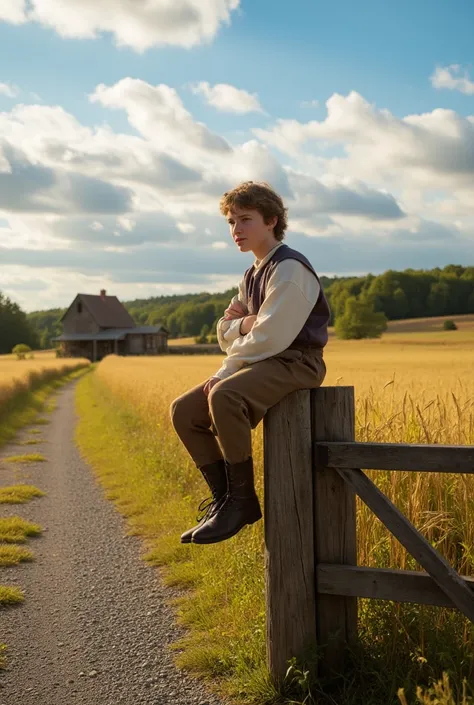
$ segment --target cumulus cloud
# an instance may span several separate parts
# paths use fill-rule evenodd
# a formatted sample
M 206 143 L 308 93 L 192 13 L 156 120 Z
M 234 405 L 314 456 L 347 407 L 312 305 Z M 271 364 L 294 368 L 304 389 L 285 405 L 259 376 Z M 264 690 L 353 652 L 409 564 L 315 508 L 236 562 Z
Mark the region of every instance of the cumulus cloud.
M 153 86 L 139 79 L 126 78 L 109 87 L 101 83 L 90 97 L 91 102 L 97 102 L 106 107 L 125 110 L 129 121 L 137 130 L 153 144 L 160 148 L 174 152 L 178 149 L 182 152 L 184 144 L 195 151 L 229 153 L 232 149 L 223 138 L 213 133 L 203 124 L 194 121 L 191 115 L 185 108 L 176 90 L 164 84 Z
M 26 19 L 25 16 L 26 0 L 3 0 L 0 4 L 0 20 L 13 24 L 20 24 L 24 23 Z
M 189 48 L 213 39 L 221 25 L 230 23 L 232 12 L 238 8 L 241 0 L 148 0 L 142 3 L 135 0 L 35 0 L 4 0 L 0 5 L 0 20 L 15 24 L 34 22 L 54 29 L 61 37 L 84 39 L 95 38 L 105 32 L 112 34 L 117 45 L 130 47 L 139 53 L 154 46 L 174 45 Z
M 332 215 L 337 214 L 358 216 L 374 220 L 390 220 L 403 218 L 404 214 L 394 197 L 389 193 L 374 189 L 361 182 L 352 181 L 347 184 L 337 183 L 326 185 L 320 181 L 305 174 L 297 173 L 290 173 L 289 179 L 294 196 L 293 217 L 304 216 L 310 216 L 315 213 Z
M 463 117 L 451 110 L 436 109 L 429 113 L 398 118 L 385 109 L 379 110 L 356 92 L 352 92 L 346 97 L 335 93 L 327 102 L 327 116 L 325 120 L 304 123 L 294 120 L 278 120 L 275 126 L 269 129 L 253 129 L 254 134 L 261 140 L 287 154 L 296 156 L 309 146 L 317 147 L 320 141 L 343 145 L 345 157 L 327 160 L 326 167 L 328 171 L 342 175 L 349 174 L 360 178 L 385 180 L 385 183 L 394 183 L 397 179 L 417 181 L 419 185 L 450 188 L 473 183 L 474 169 L 474 116 Z
M 456 90 L 467 95 L 474 95 L 474 81 L 470 80 L 470 77 L 466 69 L 463 76 L 455 75 L 461 73 L 461 65 L 453 64 L 447 67 L 437 67 L 436 69 L 430 78 L 432 84 L 435 88 L 444 89 Z
M 212 86 L 207 82 L 199 82 L 191 85 L 191 90 L 196 94 L 202 95 L 209 104 L 221 111 L 226 112 L 230 112 L 242 114 L 252 112 L 263 112 L 257 94 L 251 94 L 243 89 L 239 89 L 229 84 L 216 84 Z
M 281 121 L 247 141 L 232 145 L 193 117 L 174 88 L 127 78 L 111 86 L 99 85 L 90 98 L 105 109 L 122 109 L 136 134 L 115 133 L 107 124 L 87 127 L 59 106 L 17 105 L 0 114 L 0 186 L 0 258 L 3 268 L 30 267 L 32 279 L 54 266 L 73 277 L 103 278 L 120 284 L 121 297 L 141 286 L 143 296 L 157 292 L 218 290 L 235 285 L 242 270 L 251 264 L 253 257 L 237 254 L 217 205 L 221 194 L 243 180 L 268 181 L 283 197 L 289 211 L 288 243 L 308 255 L 320 272 L 379 271 L 389 267 L 428 266 L 442 266 L 449 261 L 468 261 L 474 241 L 472 147 L 473 120 L 447 110 L 399 118 L 369 105 L 358 93 L 329 99 L 327 119 L 317 122 Z M 330 156 L 311 152 L 321 143 L 333 145 Z M 288 160 L 275 150 L 277 142 L 292 158 Z
M 8 143 L 0 144 L 4 159 L 8 164 L 9 169 L 0 174 L 0 209 L 16 212 L 57 213 L 69 213 L 86 212 L 90 214 L 99 213 L 120 213 L 130 210 L 132 203 L 132 194 L 130 190 L 96 179 L 78 174 L 71 174 L 65 171 L 31 163 L 19 149 L 12 148 Z

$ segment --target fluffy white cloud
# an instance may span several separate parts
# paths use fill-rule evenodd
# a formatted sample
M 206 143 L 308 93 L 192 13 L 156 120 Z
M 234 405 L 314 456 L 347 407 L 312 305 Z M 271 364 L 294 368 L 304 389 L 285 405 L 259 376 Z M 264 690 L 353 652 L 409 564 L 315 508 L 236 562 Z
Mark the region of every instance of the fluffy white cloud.
M 281 121 L 267 131 L 254 131 L 264 142 L 254 139 L 233 146 L 191 115 L 174 88 L 126 78 L 111 86 L 99 85 L 90 99 L 107 109 L 122 109 L 138 134 L 115 133 L 109 126 L 86 127 L 59 106 L 17 105 L 0 115 L 0 257 L 3 271 L 30 266 L 32 280 L 43 281 L 44 270 L 55 267 L 82 282 L 85 276 L 95 291 L 95 276 L 120 285 L 121 297 L 153 294 L 159 281 L 160 292 L 218 290 L 234 285 L 243 265 L 248 266 L 253 257 L 238 258 L 218 204 L 221 194 L 242 180 L 268 181 L 282 196 L 289 209 L 289 243 L 312 258 L 320 272 L 379 271 L 385 267 L 442 266 L 449 261 L 468 261 L 474 243 L 473 184 L 471 162 L 473 120 L 445 110 L 399 118 L 370 106 L 358 94 L 331 97 L 326 121 L 305 123 Z M 312 147 L 321 143 L 342 146 L 338 155 L 312 154 Z M 279 139 L 292 156 L 291 165 L 272 148 Z M 19 291 L 35 300 L 19 279 Z
M 366 101 L 357 92 L 352 92 L 346 97 L 335 93 L 327 102 L 327 116 L 325 120 L 302 123 L 295 120 L 278 120 L 275 126 L 269 129 L 253 129 L 254 134 L 263 141 L 292 156 L 298 156 L 304 147 L 313 146 L 316 150 L 320 141 L 342 145 L 346 156 L 326 160 L 325 169 L 340 176 L 346 175 L 393 184 L 402 183 L 408 179 L 423 187 L 446 188 L 460 187 L 474 184 L 474 116 L 463 117 L 451 110 L 437 109 L 429 113 L 398 118 L 386 110 L 380 110 Z
M 461 70 L 461 65 L 454 64 L 447 67 L 437 67 L 435 71 L 430 78 L 432 85 L 439 89 L 446 89 L 457 90 L 467 95 L 474 95 L 474 81 L 471 81 L 468 73 L 466 70 L 463 77 L 455 74 L 460 74 Z
M 167 150 L 171 153 L 182 153 L 184 147 L 200 153 L 215 152 L 229 153 L 232 149 L 223 138 L 213 133 L 204 125 L 193 120 L 191 115 L 185 108 L 176 90 L 164 84 L 153 86 L 139 79 L 126 78 L 109 87 L 101 83 L 90 97 L 92 102 L 98 102 L 107 107 L 125 110 L 129 121 L 144 137 L 161 150 Z
M 25 20 L 25 14 L 26 0 L 0 0 L 0 20 L 2 20 L 12 24 L 22 24 Z
M 190 86 L 193 93 L 202 95 L 210 105 L 222 111 L 242 114 L 250 112 L 264 112 L 256 94 L 251 94 L 244 90 L 240 89 L 228 84 L 216 84 L 212 86 L 207 82 L 200 82 Z
M 94 38 L 104 32 L 112 33 L 117 44 L 128 46 L 140 52 L 154 46 L 173 45 L 189 48 L 203 42 L 211 41 L 221 25 L 230 22 L 231 13 L 238 8 L 240 0 L 102 0 L 98 2 L 94 0 L 0 0 L 0 20 L 16 24 L 27 22 L 36 22 L 52 28 L 62 36 L 70 38 Z
M 132 194 L 130 190 L 97 179 L 82 175 L 31 163 L 19 149 L 14 149 L 7 142 L 3 146 L 3 157 L 8 163 L 9 169 L 0 174 L 0 209 L 16 212 L 55 213 L 67 213 L 86 212 L 90 214 L 99 213 L 117 213 L 129 211 L 132 204 Z

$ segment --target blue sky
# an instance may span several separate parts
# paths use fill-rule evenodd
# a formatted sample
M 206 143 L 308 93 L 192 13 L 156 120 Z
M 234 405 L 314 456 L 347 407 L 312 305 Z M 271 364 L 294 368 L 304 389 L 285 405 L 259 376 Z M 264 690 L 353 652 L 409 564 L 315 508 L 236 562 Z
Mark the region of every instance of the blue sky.
M 474 51 L 473 46 L 474 6 L 466 0 L 384 3 L 375 0 L 329 3 L 294 0 L 291 4 L 261 0 L 183 0 L 183 16 L 167 16 L 168 0 L 149 1 L 161 15 L 140 16 L 140 6 L 129 1 L 94 3 L 89 0 L 11 0 L 10 10 L 0 10 L 0 263 L 0 288 L 28 310 L 67 304 L 78 289 L 92 293 L 104 286 L 122 299 L 188 291 L 216 291 L 235 285 L 252 258 L 234 250 L 217 210 L 219 190 L 245 178 L 264 179 L 281 189 L 291 212 L 287 243 L 302 250 L 321 274 L 344 274 L 474 263 Z M 221 104 L 212 103 L 211 92 L 222 85 Z M 241 107 L 252 95 L 262 110 Z M 199 123 L 205 125 L 205 136 L 196 137 Z M 133 39 L 122 27 L 133 22 Z M 190 34 L 193 46 L 183 46 Z

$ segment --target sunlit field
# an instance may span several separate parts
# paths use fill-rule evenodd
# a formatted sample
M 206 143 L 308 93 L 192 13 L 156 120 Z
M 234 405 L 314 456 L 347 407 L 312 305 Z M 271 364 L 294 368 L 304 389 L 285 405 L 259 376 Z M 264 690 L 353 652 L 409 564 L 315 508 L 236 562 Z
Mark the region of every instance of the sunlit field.
M 108 454 L 116 452 L 103 475 L 111 478 L 112 496 L 129 516 L 134 530 L 156 544 L 150 553 L 157 563 L 168 563 L 169 581 L 197 588 L 190 603 L 182 602 L 182 620 L 192 628 L 185 640 L 181 663 L 199 673 L 220 675 L 227 680 L 230 694 L 245 693 L 249 703 L 270 696 L 264 675 L 263 521 L 243 531 L 234 539 L 211 547 L 179 546 L 179 534 L 193 523 L 197 502 L 206 495 L 200 475 L 175 433 L 168 416 L 172 399 L 211 376 L 220 366 L 221 356 L 108 357 L 83 381 L 81 446 L 93 464 L 107 464 Z M 474 326 L 462 330 L 445 332 L 391 333 L 378 340 L 340 341 L 332 337 L 324 353 L 328 372 L 323 385 L 355 386 L 357 441 L 474 445 Z M 362 644 L 369 645 L 363 660 L 370 672 L 380 669 L 393 698 L 398 688 L 449 671 L 456 687 L 460 687 L 462 675 L 473 679 L 474 632 L 465 619 L 454 610 L 360 600 L 360 632 Z M 474 575 L 474 481 L 472 476 L 430 473 L 370 471 L 370 476 L 462 575 Z M 366 507 L 358 503 L 358 552 L 360 565 L 413 569 L 420 568 Z M 263 496 L 263 423 L 252 433 L 257 489 Z M 100 439 L 91 419 L 87 419 L 92 404 L 103 405 L 102 416 L 95 416 L 95 425 L 101 424 Z M 117 409 L 122 412 L 122 426 L 111 417 Z M 122 479 L 116 477 L 121 460 L 124 467 Z M 152 478 L 149 490 L 143 489 L 149 474 Z M 132 477 L 130 490 L 120 489 Z M 347 692 L 347 703 L 355 702 Z
M 0 412 L 4 405 L 19 394 L 34 388 L 40 384 L 68 373 L 77 368 L 89 364 L 88 360 L 75 358 L 67 359 L 56 358 L 54 351 L 40 351 L 33 353 L 33 359 L 18 360 L 15 355 L 6 355 L 0 356 Z

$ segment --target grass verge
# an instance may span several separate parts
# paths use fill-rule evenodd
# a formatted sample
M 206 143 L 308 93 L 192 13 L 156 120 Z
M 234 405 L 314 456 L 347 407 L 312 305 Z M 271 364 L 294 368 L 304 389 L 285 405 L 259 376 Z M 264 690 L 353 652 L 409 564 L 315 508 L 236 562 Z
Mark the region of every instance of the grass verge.
M 180 622 L 187 627 L 187 634 L 176 645 L 178 665 L 216 683 L 220 691 L 241 703 L 263 704 L 280 703 L 334 705 L 400 705 L 399 689 L 403 688 L 408 703 L 416 703 L 416 682 L 428 685 L 445 670 L 450 675 L 454 694 L 438 702 L 449 705 L 460 702 L 463 674 L 473 680 L 472 635 L 460 615 L 454 611 L 440 612 L 433 608 L 360 600 L 360 641 L 357 652 L 352 653 L 352 668 L 339 677 L 324 681 L 314 676 L 315 654 L 305 664 L 290 664 L 286 681 L 279 689 L 270 681 L 265 663 L 265 623 L 264 548 L 261 524 L 246 528 L 231 540 L 206 547 L 179 544 L 180 533 L 194 523 L 196 507 L 207 491 L 197 471 L 175 439 L 162 417 L 144 419 L 131 405 L 122 401 L 94 375 L 88 375 L 77 387 L 77 408 L 80 418 L 76 438 L 82 453 L 94 469 L 108 497 L 127 519 L 129 533 L 142 537 L 146 550 L 143 557 L 151 564 L 161 566 L 165 582 L 187 589 L 176 602 Z M 465 640 L 458 645 L 464 629 Z
M 0 504 L 17 504 L 29 502 L 34 497 L 40 497 L 46 494 L 39 489 L 31 485 L 12 485 L 8 486 L 0 487 Z
M 194 588 L 179 600 L 179 620 L 190 627 L 186 639 L 177 646 L 183 650 L 178 659 L 180 665 L 203 677 L 219 679 L 219 686 L 223 691 L 244 702 L 256 702 L 254 695 L 256 687 L 268 690 L 265 673 L 258 666 L 264 662 L 265 648 L 262 636 L 264 625 L 263 545 L 261 534 L 253 527 L 249 527 L 231 540 L 205 548 L 180 544 L 180 535 L 184 529 L 195 524 L 197 503 L 206 495 L 206 489 L 195 467 L 190 482 L 176 481 L 176 476 L 182 476 L 183 455 L 174 455 L 156 428 L 147 429 L 131 409 L 120 404 L 105 387 L 98 385 L 95 375 L 88 375 L 78 384 L 76 400 L 79 417 L 76 439 L 82 454 L 92 466 L 108 496 L 128 520 L 128 533 L 144 538 L 144 557 L 150 564 L 162 566 L 165 583 Z M 239 590 L 237 596 L 233 588 L 235 564 L 239 566 Z M 255 585 L 257 581 L 259 598 L 255 600 Z
M 15 545 L 4 544 L 0 544 L 0 567 L 6 567 L 16 565 L 22 562 L 31 561 L 34 559 L 33 553 L 24 547 Z
M 53 392 L 66 384 L 89 371 L 90 367 L 82 365 L 69 373 L 60 377 L 50 379 L 37 387 L 17 394 L 6 402 L 0 409 L 0 448 L 13 438 L 19 429 L 33 422 L 38 424 L 49 423 L 48 419 L 38 418 L 39 413 L 47 410 L 47 399 Z
M 22 455 L 10 456 L 3 458 L 3 463 L 27 463 L 46 462 L 46 457 L 40 454 L 34 453 L 36 454 L 26 454 Z
M 0 607 L 9 606 L 17 604 L 24 601 L 24 592 L 20 588 L 13 586 L 4 586 L 0 585 Z
M 38 536 L 42 531 L 40 526 L 17 516 L 5 518 L 0 518 L 0 541 L 8 543 L 25 543 L 28 536 Z

